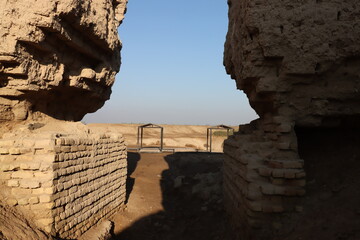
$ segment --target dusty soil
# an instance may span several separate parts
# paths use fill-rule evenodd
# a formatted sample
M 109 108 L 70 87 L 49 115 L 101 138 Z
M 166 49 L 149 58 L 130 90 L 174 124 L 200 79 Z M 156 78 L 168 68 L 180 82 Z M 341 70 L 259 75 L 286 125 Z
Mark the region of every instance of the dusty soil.
M 114 218 L 116 239 L 137 240 L 143 239 L 172 240 L 182 239 L 190 240 L 194 239 L 201 240 L 218 239 L 227 240 L 234 239 L 222 209 L 221 190 L 221 178 L 222 154 L 196 153 L 177 153 L 173 154 L 153 153 L 141 153 L 129 152 L 128 162 L 129 166 L 129 177 L 127 186 L 129 193 L 127 207 L 124 211 L 117 214 Z
M 33 224 L 32 220 L 27 218 L 27 217 L 20 213 L 15 209 L 0 201 L 0 240 L 19 240 L 23 239 L 30 240 L 47 240 L 54 239 L 42 231 L 36 226 Z

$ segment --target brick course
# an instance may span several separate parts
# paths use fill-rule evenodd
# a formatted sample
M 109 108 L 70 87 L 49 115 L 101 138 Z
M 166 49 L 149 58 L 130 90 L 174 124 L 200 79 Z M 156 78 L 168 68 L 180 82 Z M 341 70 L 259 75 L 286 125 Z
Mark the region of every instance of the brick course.
M 127 150 L 123 137 L 119 134 L 92 134 L 84 138 L 74 135 L 63 136 L 54 134 L 45 135 L 43 133 L 40 137 L 36 135 L 24 138 L 0 139 L 1 184 L 7 188 L 6 202 L 22 211 L 27 211 L 32 215 L 38 227 L 53 235 L 57 235 L 64 239 L 70 239 L 77 238 L 100 220 L 108 217 L 121 208 L 124 204 L 126 192 L 127 156 Z

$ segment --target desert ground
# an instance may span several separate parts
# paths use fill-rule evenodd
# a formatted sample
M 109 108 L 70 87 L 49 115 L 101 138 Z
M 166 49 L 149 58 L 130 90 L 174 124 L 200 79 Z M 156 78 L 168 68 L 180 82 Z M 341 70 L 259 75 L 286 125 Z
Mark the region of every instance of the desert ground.
M 233 234 L 226 219 L 222 206 L 221 169 L 223 159 L 220 153 L 145 153 L 129 152 L 128 157 L 129 168 L 127 186 L 127 192 L 128 196 L 127 207 L 124 211 L 116 214 L 113 219 L 114 224 L 115 240 L 137 240 L 144 239 L 153 240 L 157 239 L 168 240 L 178 240 L 182 239 L 191 240 L 229 240 L 234 239 Z
M 214 126 L 202 125 L 174 125 L 158 124 L 163 127 L 164 135 L 164 149 L 176 149 L 176 151 L 206 151 L 207 147 L 207 129 Z M 129 148 L 137 148 L 137 139 L 138 127 L 144 124 L 87 124 L 94 129 L 101 129 L 104 131 L 110 131 L 122 133 L 126 140 Z M 146 147 L 156 147 L 160 145 L 160 129 L 145 129 L 144 132 L 143 145 Z M 226 130 L 213 130 L 212 147 L 212 152 L 223 152 L 223 142 L 226 138 Z M 238 130 L 238 126 L 230 126 L 236 131 Z
M 230 240 L 235 238 L 235 234 L 231 228 L 223 209 L 222 196 L 222 168 L 225 155 L 220 151 L 216 153 L 202 152 L 194 152 L 193 149 L 207 149 L 202 144 L 206 143 L 206 126 L 176 126 L 164 125 L 164 136 L 167 141 L 166 147 L 172 147 L 184 150 L 191 150 L 187 152 L 155 153 L 138 152 L 134 150 L 128 152 L 127 206 L 123 211 L 119 212 L 113 217 L 115 240 L 120 239 L 132 240 L 149 239 L 176 240 L 184 239 L 188 240 L 197 239 Z M 316 134 L 312 140 L 301 147 L 301 154 L 310 162 L 305 166 L 308 170 L 306 203 L 300 214 L 300 218 L 294 222 L 289 214 L 289 223 L 294 224 L 294 230 L 283 234 L 278 240 L 309 239 L 319 239 L 354 240 L 359 239 L 360 213 L 358 204 L 359 196 L 359 179 L 353 178 L 359 170 L 360 165 L 355 156 L 359 149 L 351 148 L 349 144 L 359 140 L 344 137 L 342 145 L 333 146 L 334 140 L 329 137 L 327 147 L 315 151 L 314 147 L 318 148 Z M 122 131 L 129 142 L 129 146 L 136 146 L 136 135 L 131 132 L 137 132 L 137 125 L 131 124 L 127 125 L 95 125 L 100 128 L 106 127 L 112 131 Z M 338 152 L 347 159 L 352 159 L 351 163 L 345 164 L 335 160 L 340 158 Z M 149 134 L 148 141 L 152 143 L 157 139 Z M 345 168 L 352 174 L 338 174 L 346 172 Z M 328 171 L 320 171 L 326 168 Z
M 143 124 L 88 124 L 93 129 L 114 132 L 121 132 L 125 138 L 129 147 L 128 156 L 127 203 L 125 210 L 118 213 L 113 218 L 115 239 L 137 240 L 146 239 L 181 240 L 179 239 L 196 240 L 208 239 L 219 240 L 229 240 L 234 239 L 234 235 L 226 218 L 222 203 L 222 188 L 223 142 L 226 138 L 226 130 L 213 130 L 212 153 L 207 152 L 207 129 L 213 126 L 179 125 L 161 125 L 164 130 L 164 148 L 175 150 L 170 152 L 156 153 L 136 151 L 138 126 Z M 144 129 L 144 147 L 158 147 L 160 143 L 160 129 Z

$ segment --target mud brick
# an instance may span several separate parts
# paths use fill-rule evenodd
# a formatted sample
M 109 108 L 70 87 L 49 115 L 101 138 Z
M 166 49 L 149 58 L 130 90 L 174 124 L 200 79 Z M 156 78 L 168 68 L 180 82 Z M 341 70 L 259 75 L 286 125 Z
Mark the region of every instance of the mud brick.
M 14 155 L 20 155 L 21 153 L 20 149 L 18 148 L 11 148 L 8 150 L 9 154 Z
M 280 169 L 274 169 L 272 172 L 272 176 L 276 178 L 280 178 L 284 177 L 284 170 Z
M 42 219 L 38 219 L 37 222 L 40 223 L 40 224 L 45 226 L 53 224 L 54 221 L 53 218 L 44 218 Z
M 294 175 L 296 175 L 296 178 L 304 178 L 306 175 L 305 171 L 300 171 L 302 172 L 298 172 Z
M 29 198 L 21 198 L 16 201 L 18 201 L 18 205 L 25 205 L 29 204 L 28 199 Z
M 32 190 L 30 189 L 16 188 L 12 188 L 12 190 L 11 191 L 14 196 L 30 196 L 32 192 Z
M 6 203 L 11 206 L 14 206 L 18 204 L 18 201 L 15 199 L 10 199 L 6 200 Z
M 35 189 L 40 187 L 40 183 L 36 180 L 32 180 L 25 179 L 21 180 L 20 181 L 20 187 L 22 188 L 26 188 Z
M 49 203 L 53 200 L 52 199 L 51 195 L 40 195 L 39 198 L 40 202 L 43 203 Z
M 35 141 L 34 148 L 44 149 L 48 149 L 50 148 L 54 149 L 55 144 L 55 140 L 53 139 L 40 139 Z
M 7 186 L 12 187 L 18 187 L 19 186 L 19 182 L 20 181 L 16 180 L 10 179 L 12 180 L 8 180 L 7 185 Z
M 304 167 L 304 161 L 299 159 L 300 160 L 284 160 L 283 163 L 284 168 L 287 168 L 300 169 Z
M 40 155 L 35 155 L 34 157 L 34 161 L 38 161 L 41 162 L 45 161 L 50 162 L 55 162 L 55 154 L 38 154 Z
M 258 169 L 259 171 L 259 175 L 267 177 L 271 176 L 272 172 L 273 169 L 264 167 L 262 167 Z
M 30 197 L 29 200 L 29 204 L 35 204 L 39 203 L 39 198 L 37 197 Z
M 293 128 L 292 129 L 292 124 L 288 123 L 281 123 L 280 126 L 279 125 L 276 129 L 277 132 L 286 133 L 291 132 Z
M 7 148 L 0 148 L 0 154 L 3 155 L 9 154 L 9 149 Z
M 0 155 L 0 162 L 9 162 L 14 161 L 20 156 L 6 155 Z
M 13 146 L 15 141 L 13 140 L 0 140 L 0 148 L 8 148 Z
M 278 149 L 282 150 L 286 150 L 291 149 L 290 146 L 290 142 L 279 142 L 281 143 L 277 143 L 276 146 Z
M 20 164 L 20 168 L 23 170 L 39 170 L 40 168 L 40 163 L 34 162 L 25 162 L 27 163 L 22 163 Z
M 11 174 L 12 178 L 28 179 L 33 177 L 34 176 L 33 172 L 29 171 L 17 171 Z
M 274 195 L 276 193 L 276 189 L 275 186 L 269 183 L 270 184 L 265 184 L 261 185 L 261 192 L 266 195 Z
M 32 161 L 33 159 L 33 155 L 20 155 L 16 157 L 16 160 L 23 162 L 25 162 Z

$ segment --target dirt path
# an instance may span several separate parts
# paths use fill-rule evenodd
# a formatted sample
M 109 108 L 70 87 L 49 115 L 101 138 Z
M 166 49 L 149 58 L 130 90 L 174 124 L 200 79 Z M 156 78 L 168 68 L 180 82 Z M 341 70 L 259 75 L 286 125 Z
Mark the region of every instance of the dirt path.
M 129 177 L 127 185 L 128 191 L 131 191 L 128 197 L 127 208 L 126 210 L 115 217 L 115 228 L 114 230 L 115 234 L 119 234 L 138 220 L 145 217 L 156 213 L 160 211 L 164 211 L 162 204 L 162 193 L 160 185 L 161 175 L 164 170 L 168 169 L 168 166 L 163 158 L 164 154 L 145 154 L 139 155 L 141 154 L 129 152 L 128 154 L 129 162 Z
M 217 239 L 227 240 L 234 239 L 226 221 L 224 215 L 219 197 L 214 198 L 216 194 L 212 192 L 211 187 L 216 186 L 219 188 L 220 184 L 218 178 L 214 178 L 210 186 L 203 186 L 203 189 L 208 189 L 208 195 L 203 200 L 199 195 L 194 193 L 194 186 L 199 185 L 200 176 L 216 176 L 220 175 L 220 168 L 222 164 L 222 154 L 217 154 L 185 153 L 167 154 L 145 153 L 139 154 L 130 152 L 128 157 L 130 174 L 127 187 L 130 193 L 126 210 L 117 214 L 114 218 L 116 239 L 127 240 L 156 240 L 206 240 Z

